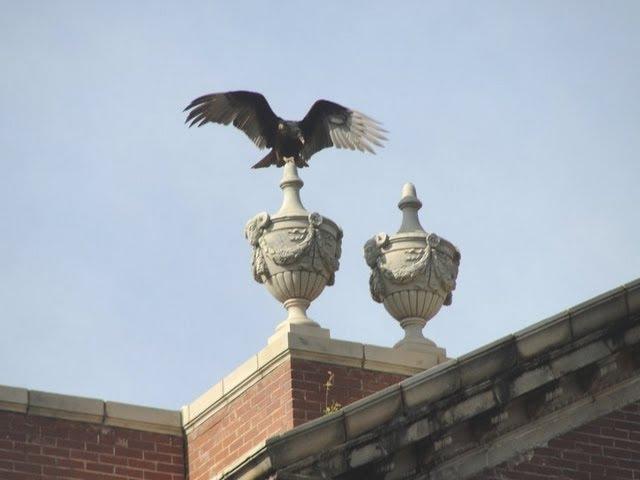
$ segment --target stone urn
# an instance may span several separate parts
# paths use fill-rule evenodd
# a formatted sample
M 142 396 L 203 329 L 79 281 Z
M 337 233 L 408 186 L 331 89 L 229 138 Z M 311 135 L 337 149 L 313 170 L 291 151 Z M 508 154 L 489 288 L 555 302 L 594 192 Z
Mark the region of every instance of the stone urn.
M 423 336 L 422 330 L 428 321 L 435 316 L 443 305 L 450 305 L 452 300 L 452 292 L 455 288 L 461 254 L 454 245 L 434 233 L 427 233 L 419 223 L 418 212 L 422 205 L 416 194 L 414 184 L 408 183 L 403 186 L 401 201 L 397 204 L 403 215 L 401 227 L 396 234 L 390 235 L 380 233 L 366 242 L 364 248 L 365 260 L 371 269 L 370 284 L 370 292 L 375 302 L 382 303 L 388 312 L 398 321 L 405 332 L 405 337 L 393 347 L 398 349 L 422 352 L 437 349 L 434 343 Z
M 277 331 L 304 330 L 306 334 L 328 336 L 328 330 L 320 329 L 318 324 L 307 316 L 306 311 L 312 301 L 316 299 L 327 285 L 333 285 L 341 254 L 342 229 L 331 220 L 315 212 L 310 213 L 302 205 L 299 192 L 304 183 L 298 176 L 294 162 L 286 162 L 280 186 L 283 192 L 283 203 L 278 212 L 272 215 L 265 212 L 259 213 L 248 222 L 245 228 L 246 237 L 253 248 L 251 264 L 254 278 L 257 282 L 265 285 L 267 289 L 286 309 L 288 313 L 287 318 L 277 326 Z

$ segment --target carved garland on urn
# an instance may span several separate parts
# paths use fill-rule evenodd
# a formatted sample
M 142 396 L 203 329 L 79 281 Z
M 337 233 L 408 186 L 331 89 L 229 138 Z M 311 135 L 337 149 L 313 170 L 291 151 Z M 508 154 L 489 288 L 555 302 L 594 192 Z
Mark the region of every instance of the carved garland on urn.
M 295 244 L 291 247 L 278 247 L 269 243 L 264 234 L 272 224 L 270 214 L 262 212 L 249 221 L 245 229 L 245 234 L 253 248 L 252 259 L 252 267 L 254 278 L 257 282 L 262 283 L 271 276 L 266 259 L 269 259 L 279 266 L 287 266 L 311 257 L 310 267 L 313 272 L 328 276 L 326 285 L 333 285 L 335 280 L 335 273 L 339 268 L 339 259 L 341 255 L 341 247 L 342 231 L 338 229 L 336 238 L 319 228 L 323 221 L 323 217 L 317 213 L 311 213 L 308 217 L 308 226 L 304 228 L 291 228 L 286 231 L 289 240 Z
M 456 248 L 449 248 L 441 244 L 440 237 L 432 233 L 426 237 L 427 246 L 423 248 L 412 248 L 404 251 L 405 263 L 394 267 L 387 265 L 383 250 L 390 248 L 389 236 L 383 232 L 370 239 L 364 246 L 366 263 L 372 270 L 370 278 L 370 290 L 372 298 L 379 303 L 383 303 L 386 292 L 384 279 L 397 285 L 402 285 L 415 282 L 414 286 L 437 294 L 445 298 L 444 305 L 450 305 L 452 301 L 452 291 L 456 286 L 456 280 L 460 255 Z

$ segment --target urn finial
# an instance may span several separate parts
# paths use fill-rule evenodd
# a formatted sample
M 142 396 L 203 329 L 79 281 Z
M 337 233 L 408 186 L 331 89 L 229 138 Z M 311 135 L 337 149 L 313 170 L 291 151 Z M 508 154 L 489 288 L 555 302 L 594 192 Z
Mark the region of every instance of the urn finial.
M 300 189 L 303 187 L 304 183 L 298 175 L 297 168 L 294 162 L 286 162 L 283 168 L 283 175 L 280 183 L 280 187 L 283 192 L 283 201 L 279 210 L 275 215 L 283 215 L 308 214 L 301 201 L 300 194 Z
M 438 362 L 444 360 L 445 356 L 444 350 L 437 347 L 434 343 L 423 336 L 422 330 L 428 320 L 437 314 L 443 304 L 448 306 L 451 302 L 451 294 L 455 286 L 460 258 L 460 253 L 453 244 L 433 233 L 427 233 L 420 224 L 418 210 L 423 206 L 417 196 L 415 186 L 411 183 L 406 183 L 402 190 L 402 197 L 397 206 L 402 212 L 402 223 L 397 233 L 393 235 L 381 233 L 369 240 L 365 245 L 365 260 L 372 270 L 370 280 L 370 288 L 372 297 L 376 302 L 383 303 L 387 311 L 398 321 L 405 332 L 405 337 L 394 346 L 399 349 L 433 354 Z
M 402 223 L 397 233 L 414 232 L 418 231 L 425 232 L 419 221 L 418 212 L 422 208 L 422 203 L 417 196 L 415 186 L 409 182 L 402 187 L 402 197 L 398 204 L 398 208 L 402 211 Z

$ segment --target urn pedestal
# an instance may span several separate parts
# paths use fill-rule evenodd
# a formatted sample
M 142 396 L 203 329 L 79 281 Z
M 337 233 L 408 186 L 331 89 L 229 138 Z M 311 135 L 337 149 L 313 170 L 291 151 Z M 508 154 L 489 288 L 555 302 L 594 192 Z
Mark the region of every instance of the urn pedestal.
M 311 302 L 317 298 L 326 286 L 333 285 L 341 253 L 342 230 L 333 221 L 314 212 L 308 212 L 301 203 L 299 192 L 304 183 L 298 176 L 295 164 L 288 161 L 285 166 L 280 186 L 283 192 L 283 204 L 276 214 L 270 215 L 265 212 L 259 213 L 246 224 L 245 235 L 253 248 L 252 259 L 253 278 L 259 283 L 264 284 L 267 289 L 287 310 L 287 318 L 277 326 L 276 332 L 298 330 L 310 335 L 329 336 L 328 330 L 323 329 L 305 313 Z
M 398 205 L 403 215 L 401 227 L 395 235 L 380 233 L 365 243 L 364 250 L 365 259 L 371 270 L 370 289 L 373 300 L 382 303 L 387 311 L 399 322 L 406 336 L 393 347 L 398 349 L 422 352 L 441 353 L 444 360 L 444 350 L 437 347 L 434 342 L 424 337 L 422 330 L 428 321 L 436 315 L 442 306 L 451 304 L 452 296 L 457 276 L 460 257 L 458 249 L 448 241 L 433 233 L 427 233 L 419 223 L 418 212 L 422 205 L 416 194 L 415 187 L 409 183 L 404 186 L 401 199 Z

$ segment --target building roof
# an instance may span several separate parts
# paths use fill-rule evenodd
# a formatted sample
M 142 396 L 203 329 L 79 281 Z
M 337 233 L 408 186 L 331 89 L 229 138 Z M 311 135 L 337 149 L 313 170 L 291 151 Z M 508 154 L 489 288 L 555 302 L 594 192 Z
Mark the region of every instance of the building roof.
M 541 444 L 556 436 L 632 402 L 640 399 L 640 283 L 638 279 L 460 357 L 443 363 L 352 404 L 335 413 L 317 419 L 268 440 L 218 476 L 225 479 L 302 478 L 381 478 L 392 469 L 408 478 L 453 479 L 467 478 Z

